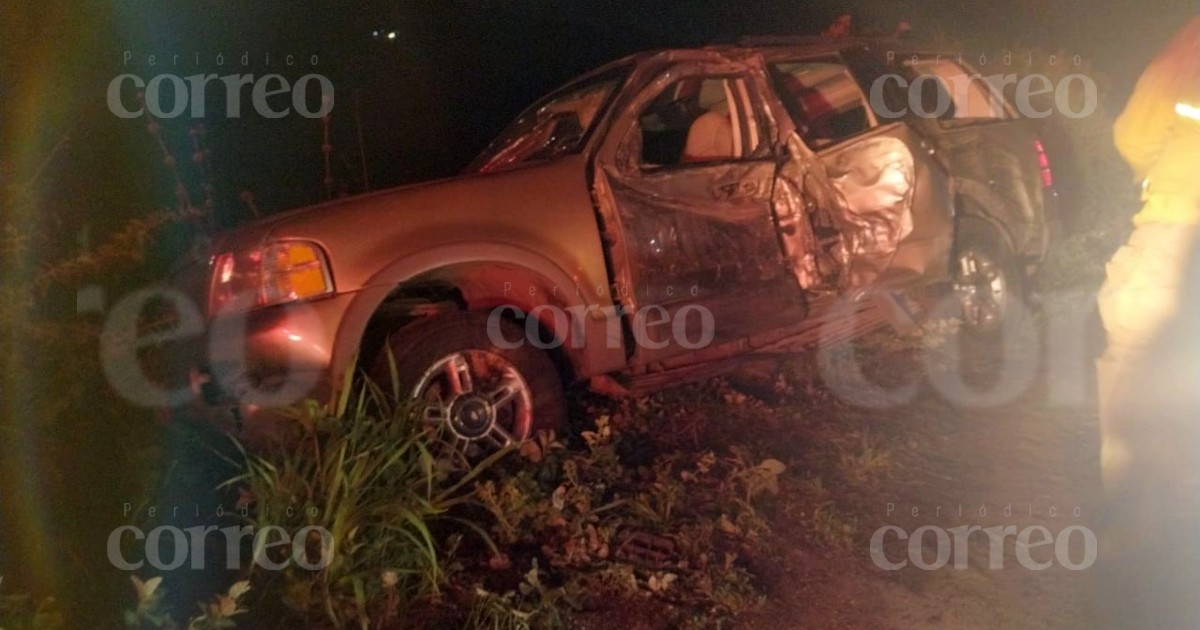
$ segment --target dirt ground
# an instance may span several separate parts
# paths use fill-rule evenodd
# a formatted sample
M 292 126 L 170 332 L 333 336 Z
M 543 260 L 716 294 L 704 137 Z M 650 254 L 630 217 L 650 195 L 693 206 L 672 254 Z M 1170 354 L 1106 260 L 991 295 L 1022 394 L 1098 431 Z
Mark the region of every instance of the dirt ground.
M 868 379 L 893 387 L 905 382 L 920 382 L 910 400 L 898 406 L 864 408 L 841 400 L 811 404 L 798 395 L 776 402 L 778 411 L 799 421 L 783 428 L 782 442 L 793 457 L 793 473 L 825 480 L 831 509 L 854 528 L 841 546 L 812 540 L 814 531 L 828 530 L 827 521 L 804 513 L 794 518 L 784 507 L 774 519 L 776 556 L 760 574 L 768 584 L 768 599 L 762 610 L 738 617 L 737 628 L 1094 628 L 1091 567 L 1071 571 L 1055 560 L 1051 545 L 1028 552 L 1034 560 L 1053 560 L 1046 570 L 1032 570 L 1020 564 L 1014 537 L 1005 540 L 1001 567 L 994 569 L 988 535 L 980 531 L 940 569 L 924 570 L 910 564 L 898 570 L 883 570 L 871 561 L 870 537 L 880 527 L 891 524 L 909 533 L 924 525 L 947 529 L 963 525 L 1045 527 L 1054 535 L 1073 525 L 1098 531 L 1100 480 L 1092 360 L 1085 343 L 1066 350 L 1050 321 L 1087 322 L 1092 303 L 1084 296 L 1047 301 L 1044 314 L 1006 351 L 1015 372 L 1028 375 L 1007 400 L 979 401 L 980 396 L 957 396 L 929 383 L 960 373 L 966 382 L 987 383 L 999 360 L 995 343 L 964 345 L 961 371 L 952 356 L 959 337 L 952 333 L 946 341 L 883 349 L 862 362 Z M 889 532 L 883 550 L 890 562 L 909 560 L 907 544 Z M 1076 530 L 1067 548 L 1072 562 L 1086 563 L 1084 535 Z M 923 536 L 923 560 L 934 563 L 939 548 L 933 532 Z M 829 450 L 841 451 L 835 460 Z

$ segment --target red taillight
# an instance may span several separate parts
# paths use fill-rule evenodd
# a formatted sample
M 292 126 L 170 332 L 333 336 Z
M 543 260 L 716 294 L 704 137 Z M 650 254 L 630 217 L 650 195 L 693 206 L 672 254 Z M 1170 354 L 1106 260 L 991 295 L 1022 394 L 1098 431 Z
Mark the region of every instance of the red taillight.
M 1040 139 L 1034 139 L 1034 145 L 1036 153 L 1041 177 L 1044 187 L 1049 188 L 1054 186 L 1054 178 L 1050 163 L 1043 144 Z

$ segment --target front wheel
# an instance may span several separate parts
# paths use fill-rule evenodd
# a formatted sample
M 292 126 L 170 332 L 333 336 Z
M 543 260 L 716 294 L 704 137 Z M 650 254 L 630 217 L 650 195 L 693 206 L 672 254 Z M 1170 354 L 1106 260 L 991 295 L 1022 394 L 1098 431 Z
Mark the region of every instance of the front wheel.
M 539 430 L 553 429 L 560 425 L 565 414 L 564 391 L 557 370 L 547 354 L 525 343 L 515 348 L 498 347 L 491 338 L 510 340 L 523 338 L 523 329 L 505 320 L 491 321 L 493 329 L 489 335 L 489 319 L 482 314 L 461 312 L 429 317 L 407 325 L 391 335 L 370 371 L 378 386 L 387 390 L 395 383 L 397 396 L 414 399 L 419 416 L 456 449 L 471 455 L 492 451 L 523 441 Z
M 994 228 L 980 220 L 967 218 L 958 225 L 954 290 L 960 306 L 965 330 L 977 336 L 988 337 L 997 335 L 1007 325 L 1011 325 L 1023 310 L 1021 306 L 1023 279 L 1013 254 Z

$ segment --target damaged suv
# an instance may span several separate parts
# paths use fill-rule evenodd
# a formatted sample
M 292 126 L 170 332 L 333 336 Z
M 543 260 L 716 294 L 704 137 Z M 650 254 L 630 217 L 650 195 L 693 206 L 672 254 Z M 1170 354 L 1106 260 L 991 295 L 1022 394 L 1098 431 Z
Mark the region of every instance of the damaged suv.
M 509 444 L 563 419 L 565 386 L 576 383 L 643 391 L 716 372 L 738 356 L 841 340 L 911 317 L 912 301 L 888 299 L 896 293 L 943 286 L 958 297 L 967 326 L 983 333 L 999 328 L 1049 245 L 1053 195 L 1049 164 L 1035 132 L 991 86 L 951 59 L 866 40 L 807 41 L 642 53 L 608 64 L 549 94 L 518 117 L 458 178 L 379 192 L 275 215 L 219 237 L 206 268 L 192 274 L 196 294 L 204 294 L 209 324 L 204 359 L 188 360 L 192 382 L 210 404 L 232 407 L 250 423 L 259 409 L 333 392 L 351 370 L 392 378 L 417 401 L 424 416 L 462 442 L 485 448 Z M 937 118 L 883 116 L 914 100 L 950 99 Z M 917 94 L 900 91 L 888 75 L 924 79 Z

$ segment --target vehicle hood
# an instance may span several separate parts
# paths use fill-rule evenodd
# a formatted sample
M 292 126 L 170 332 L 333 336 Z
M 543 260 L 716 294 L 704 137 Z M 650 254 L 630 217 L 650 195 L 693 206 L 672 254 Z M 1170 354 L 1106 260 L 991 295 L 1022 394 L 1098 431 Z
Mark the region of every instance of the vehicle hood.
M 377 272 L 407 253 L 443 246 L 504 245 L 536 252 L 570 267 L 578 249 L 599 248 L 599 242 L 579 243 L 569 235 L 589 235 L 595 240 L 596 226 L 583 157 L 571 156 L 548 163 L 489 174 L 474 174 L 405 186 L 297 209 L 255 221 L 221 236 L 215 243 L 214 253 L 258 246 L 267 241 L 302 239 L 316 242 L 327 254 L 338 292 L 353 291 L 369 285 Z M 563 269 L 570 276 L 574 270 Z

